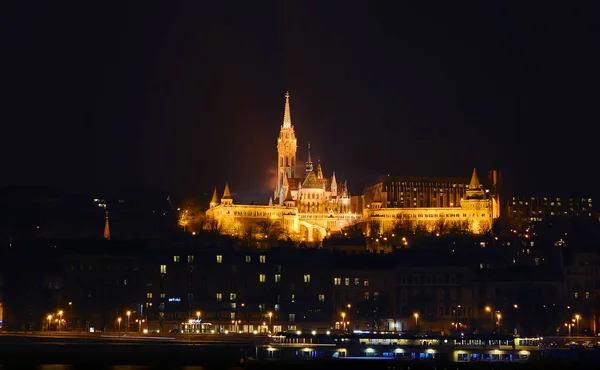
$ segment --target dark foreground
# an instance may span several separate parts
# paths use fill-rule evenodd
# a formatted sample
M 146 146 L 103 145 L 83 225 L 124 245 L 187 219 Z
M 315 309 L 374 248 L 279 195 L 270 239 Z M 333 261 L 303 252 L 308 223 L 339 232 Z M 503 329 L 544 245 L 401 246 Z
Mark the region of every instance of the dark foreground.
M 287 370 L 304 369 L 318 370 L 322 369 L 403 370 L 451 370 L 474 369 L 498 370 L 509 369 L 598 369 L 598 363 L 578 363 L 554 360 L 550 361 L 537 360 L 526 363 L 456 363 L 432 361 L 409 362 L 394 360 L 311 360 L 291 362 L 275 361 L 257 361 L 248 358 L 255 358 L 255 345 L 240 343 L 205 343 L 102 341 L 69 341 L 17 340 L 4 337 L 0 339 L 0 365 L 5 369 L 68 370 L 91 369 L 148 370 L 161 369 L 185 370 L 236 369 L 242 370 L 283 369 Z

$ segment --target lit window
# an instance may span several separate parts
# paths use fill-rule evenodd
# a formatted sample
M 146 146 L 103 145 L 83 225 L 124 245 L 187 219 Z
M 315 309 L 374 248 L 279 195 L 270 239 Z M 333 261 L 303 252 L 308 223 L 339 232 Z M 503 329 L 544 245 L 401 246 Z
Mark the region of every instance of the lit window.
M 235 310 L 237 306 L 235 302 L 232 302 L 231 305 L 231 309 Z
M 350 284 L 350 278 L 345 278 L 345 286 L 349 286 Z
M 250 263 L 251 261 L 251 256 L 247 255 L 245 257 L 245 261 L 246 263 Z
M 235 301 L 236 299 L 236 293 L 230 293 L 230 301 Z
M 575 292 L 574 294 L 574 298 L 577 299 L 579 298 L 579 296 L 578 292 Z
M 160 293 L 160 298 L 164 298 L 163 299 L 166 297 L 165 293 Z
M 173 259 L 175 263 L 180 262 L 180 256 L 174 256 Z
M 187 258 L 188 263 L 190 263 L 190 264 L 194 262 L 194 256 L 192 255 L 188 255 Z
M 341 285 L 341 278 L 334 278 L 334 285 L 338 286 Z
M 590 292 L 585 292 L 585 298 L 588 299 L 590 298 Z
M 276 282 L 280 282 L 281 278 L 281 274 L 275 274 L 274 277 L 274 281 Z
M 319 296 L 319 302 L 324 302 L 325 300 L 325 295 L 321 294 Z
M 166 274 L 166 267 L 168 266 L 164 265 L 160 265 L 160 273 L 162 274 Z
M 231 312 L 230 315 L 230 319 L 234 320 L 235 318 L 235 312 Z
M 259 258 L 260 263 L 264 263 L 262 264 L 266 263 L 266 256 L 264 255 L 260 255 Z
M 152 303 L 151 302 L 147 302 L 146 305 L 146 307 L 152 307 Z
M 221 263 L 222 263 L 223 256 L 221 255 L 217 255 L 216 258 L 216 262 L 220 264 Z
M 220 302 L 221 300 L 222 302 L 222 293 L 216 293 L 216 300 Z
M 304 277 L 304 283 L 310 283 L 310 274 L 305 274 Z
M 369 300 L 370 298 L 370 294 L 369 292 L 365 292 L 364 294 L 364 298 L 365 300 Z
M 355 278 L 354 281 L 355 284 L 353 285 L 357 286 L 360 285 L 360 280 L 359 278 Z
M 295 322 L 295 314 L 291 313 L 293 314 L 289 314 L 288 316 L 289 320 L 289 322 Z
M 259 281 L 260 283 L 264 283 L 266 280 L 266 275 L 264 274 L 259 274 Z
M 153 295 L 153 294 L 149 292 L 148 294 L 147 292 L 147 297 L 148 299 L 152 299 Z
M 295 301 L 295 294 L 291 294 L 291 302 L 294 303 Z
M 369 282 L 366 278 L 364 281 L 364 285 L 365 287 L 369 286 Z

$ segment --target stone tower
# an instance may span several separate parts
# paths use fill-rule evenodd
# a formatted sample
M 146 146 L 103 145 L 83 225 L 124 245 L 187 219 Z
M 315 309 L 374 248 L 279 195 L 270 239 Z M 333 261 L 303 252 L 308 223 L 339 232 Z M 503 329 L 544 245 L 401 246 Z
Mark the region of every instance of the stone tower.
M 284 112 L 283 123 L 280 130 L 280 134 L 277 140 L 277 149 L 278 153 L 277 164 L 277 184 L 274 193 L 274 198 L 278 198 L 281 192 L 284 180 L 284 177 L 291 178 L 295 178 L 296 155 L 297 147 L 297 138 L 296 140 L 294 129 L 291 123 L 291 118 L 289 98 L 290 97 L 289 92 L 286 92 L 285 99 L 286 97 Z

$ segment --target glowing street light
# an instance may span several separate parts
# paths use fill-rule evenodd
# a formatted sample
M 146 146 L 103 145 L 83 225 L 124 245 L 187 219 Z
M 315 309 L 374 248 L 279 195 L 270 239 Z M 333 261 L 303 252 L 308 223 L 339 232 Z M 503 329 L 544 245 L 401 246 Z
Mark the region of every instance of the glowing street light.
M 272 318 L 273 314 L 272 312 L 268 312 L 269 322 L 269 331 L 272 331 Z
M 419 313 L 415 312 L 413 315 L 415 319 L 415 326 L 417 329 L 418 331 L 418 323 Z
M 49 333 L 50 329 L 50 324 L 53 316 L 50 313 L 47 317 L 47 322 L 48 330 L 47 330 Z
M 120 334 L 121 330 L 121 321 L 122 321 L 121 317 L 119 317 L 117 318 L 118 326 L 118 331 Z
M 198 322 L 200 320 L 201 312 L 202 311 L 197 311 L 196 314 Z
M 130 324 L 130 320 L 131 312 L 129 309 L 126 313 L 127 319 L 127 327 L 126 332 L 129 332 Z
M 579 335 L 579 321 L 581 317 L 579 314 L 577 314 L 575 315 L 576 323 L 576 334 Z
M 64 312 L 62 311 L 64 310 L 60 310 L 58 313 L 59 317 L 59 325 L 58 323 L 59 327 L 58 325 L 59 331 L 61 326 L 62 321 L 62 317 Z

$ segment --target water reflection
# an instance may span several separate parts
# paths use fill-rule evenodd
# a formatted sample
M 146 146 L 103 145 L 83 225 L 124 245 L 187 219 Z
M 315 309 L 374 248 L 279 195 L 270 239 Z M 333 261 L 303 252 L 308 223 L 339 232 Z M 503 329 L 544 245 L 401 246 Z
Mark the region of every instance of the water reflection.
M 58 364 L 46 364 L 44 365 L 40 365 L 39 370 L 70 370 L 72 369 L 72 365 Z

